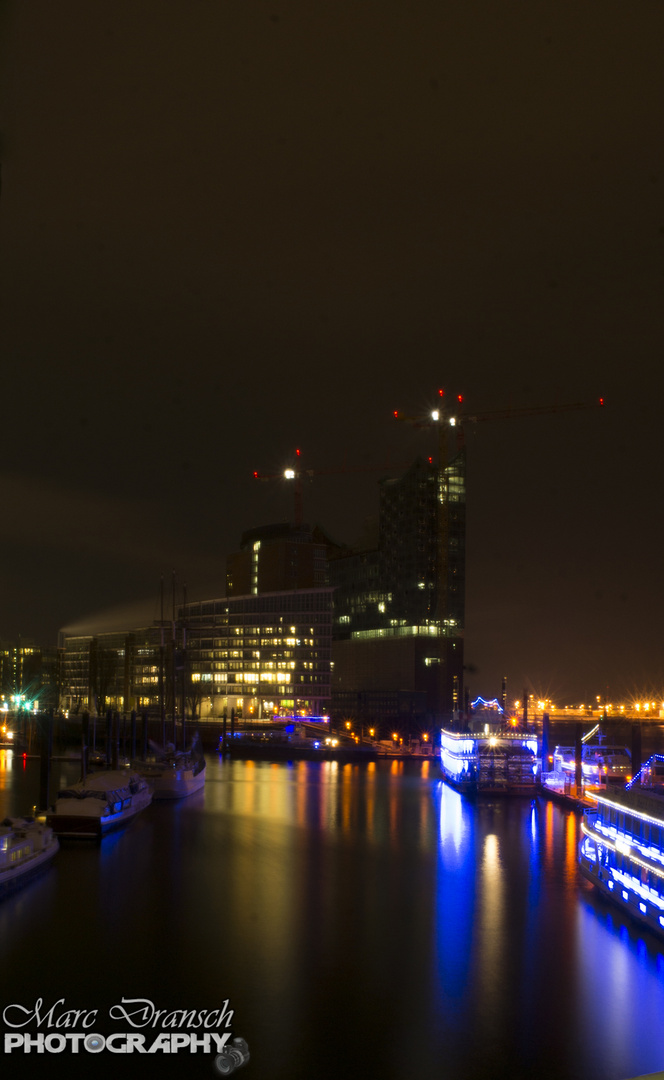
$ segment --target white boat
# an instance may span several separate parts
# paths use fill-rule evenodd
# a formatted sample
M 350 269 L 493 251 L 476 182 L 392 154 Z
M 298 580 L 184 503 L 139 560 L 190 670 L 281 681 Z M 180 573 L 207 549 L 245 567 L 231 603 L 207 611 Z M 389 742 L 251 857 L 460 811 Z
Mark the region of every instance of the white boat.
M 53 808 L 46 816 L 46 822 L 58 836 L 98 839 L 115 829 L 124 825 L 152 801 L 152 793 L 145 779 L 133 770 L 92 772 L 87 779 L 60 791 Z
M 584 785 L 625 784 L 631 780 L 632 764 L 630 751 L 623 745 L 607 742 L 605 737 L 596 726 L 582 738 L 582 775 Z M 553 758 L 554 772 L 573 782 L 575 778 L 576 766 L 574 746 L 556 746 Z
M 167 752 L 154 761 L 141 762 L 138 766 L 140 773 L 150 784 L 154 799 L 176 799 L 186 797 L 204 787 L 206 762 L 202 754 L 187 752 Z
M 664 797 L 663 793 L 636 787 L 626 791 L 618 787 L 597 795 L 597 808 L 586 811 L 582 825 L 582 836 L 579 847 L 579 867 L 582 874 L 625 913 L 643 923 L 659 934 L 664 934 Z
M 0 898 L 20 887 L 46 867 L 59 849 L 59 843 L 51 827 L 40 821 L 28 818 L 6 818 L 0 825 Z
M 534 734 L 506 730 L 502 726 L 485 724 L 482 732 L 469 732 L 463 733 L 441 729 L 441 765 L 446 780 L 459 790 L 474 794 L 535 794 L 539 778 L 538 741 Z

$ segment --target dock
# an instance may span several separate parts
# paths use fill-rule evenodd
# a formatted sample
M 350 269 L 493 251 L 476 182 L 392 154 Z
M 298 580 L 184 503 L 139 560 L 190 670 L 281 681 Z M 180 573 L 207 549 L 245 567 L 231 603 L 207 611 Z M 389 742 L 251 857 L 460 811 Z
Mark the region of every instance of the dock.
M 567 808 L 581 813 L 588 809 L 594 809 L 597 804 L 594 794 L 597 789 L 581 786 L 578 790 L 576 785 L 561 777 L 554 774 L 548 774 L 540 781 L 538 794 Z

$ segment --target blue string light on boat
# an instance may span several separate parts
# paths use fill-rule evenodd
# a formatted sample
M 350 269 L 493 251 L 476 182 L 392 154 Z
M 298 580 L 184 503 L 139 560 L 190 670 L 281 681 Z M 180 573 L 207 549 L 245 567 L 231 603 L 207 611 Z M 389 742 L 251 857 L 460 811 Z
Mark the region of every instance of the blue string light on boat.
M 630 782 L 626 784 L 626 790 L 630 790 L 634 784 L 638 783 L 643 779 L 643 775 L 646 770 L 650 770 L 655 762 L 664 763 L 664 755 L 657 754 L 653 754 L 642 767 L 639 772 Z
M 482 707 L 489 708 L 494 708 L 503 715 L 503 709 L 497 699 L 495 698 L 490 701 L 485 700 L 479 695 L 471 704 L 471 708 L 474 709 L 478 707 L 478 702 Z

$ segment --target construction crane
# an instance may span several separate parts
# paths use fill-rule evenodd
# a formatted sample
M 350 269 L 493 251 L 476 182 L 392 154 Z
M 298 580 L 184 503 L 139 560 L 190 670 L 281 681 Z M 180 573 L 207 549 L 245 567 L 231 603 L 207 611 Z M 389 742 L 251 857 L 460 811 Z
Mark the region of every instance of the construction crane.
M 590 401 L 541 406 L 528 406 L 476 412 L 466 410 L 462 394 L 446 397 L 444 389 L 438 389 L 439 404 L 427 415 L 409 416 L 396 409 L 393 413 L 394 418 L 420 428 L 433 428 L 438 430 L 438 468 L 441 487 L 439 502 L 438 581 L 437 594 L 437 617 L 443 621 L 447 616 L 449 515 L 448 474 L 449 457 L 448 453 L 449 431 L 456 428 L 458 449 L 462 450 L 464 439 L 464 425 L 480 422 L 533 416 L 603 407 L 605 403 L 603 397 Z
M 277 473 L 261 473 L 255 470 L 253 474 L 254 479 L 262 481 L 284 480 L 293 483 L 294 505 L 294 523 L 299 528 L 303 523 L 303 489 L 305 480 L 313 480 L 314 476 L 354 474 L 363 472 L 390 471 L 399 470 L 407 466 L 403 463 L 387 463 L 362 467 L 343 467 L 325 470 L 304 469 L 297 463 L 301 455 L 300 449 L 296 449 L 295 454 L 296 462 Z
M 438 429 L 438 512 L 437 571 L 435 616 L 441 628 L 451 627 L 450 621 L 449 542 L 451 516 L 450 493 L 450 480 L 453 462 L 450 462 L 448 454 L 451 430 L 456 431 L 458 453 L 462 452 L 464 441 L 464 425 L 479 422 L 543 415 L 551 413 L 581 410 L 604 406 L 604 398 L 599 398 L 592 402 L 576 402 L 556 405 L 517 407 L 478 412 L 471 412 L 466 408 L 462 395 L 446 397 L 442 389 L 437 392 L 439 400 L 436 408 L 432 408 L 428 415 L 408 416 L 398 410 L 393 413 L 395 419 L 408 422 L 417 427 Z M 451 689 L 452 701 L 458 701 L 461 690 L 461 675 L 452 673 L 452 683 L 445 671 L 447 660 L 440 665 L 440 697 L 443 701 Z
M 314 475 L 313 470 L 303 470 L 298 467 L 290 466 L 278 473 L 265 474 L 254 471 L 253 475 L 256 480 L 269 481 L 280 479 L 294 482 L 294 523 L 299 528 L 303 523 L 303 482 L 305 477 L 311 479 Z M 300 456 L 300 449 L 296 449 L 295 454 L 297 460 Z

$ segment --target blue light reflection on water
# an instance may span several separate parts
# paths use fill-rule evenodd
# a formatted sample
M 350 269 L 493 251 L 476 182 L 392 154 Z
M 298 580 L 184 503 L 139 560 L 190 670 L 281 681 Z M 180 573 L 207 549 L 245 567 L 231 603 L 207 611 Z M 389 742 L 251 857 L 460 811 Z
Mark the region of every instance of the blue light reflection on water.
M 55 866 L 39 881 L 0 906 L 0 960 L 3 966 L 3 1000 L 64 992 L 82 1005 L 149 993 L 162 1004 L 208 1007 L 228 995 L 252 1052 L 246 1080 L 340 1075 L 462 1080 L 543 1077 L 567 1080 L 622 1080 L 664 1065 L 662 944 L 627 923 L 580 878 L 576 865 L 579 819 L 546 802 L 521 799 L 469 801 L 431 775 L 431 769 L 392 762 L 371 764 L 222 762 L 210 758 L 205 790 L 182 802 L 154 804 L 129 826 L 95 845 L 63 846 Z M 38 767 L 14 773 L 0 797 L 33 799 Z M 148 1071 L 98 1059 L 95 1076 L 146 1076 Z M 187 1063 L 188 1074 L 213 1075 L 195 1058 Z M 183 1072 L 176 1061 L 160 1063 L 163 1077 Z
M 440 822 L 434 992 L 436 1021 L 451 1075 L 579 1077 L 614 1080 L 657 1070 L 664 1063 L 664 962 L 662 942 L 637 926 L 624 923 L 578 874 L 576 861 L 580 819 L 540 800 L 533 805 L 521 800 L 471 801 L 442 784 L 436 793 Z

